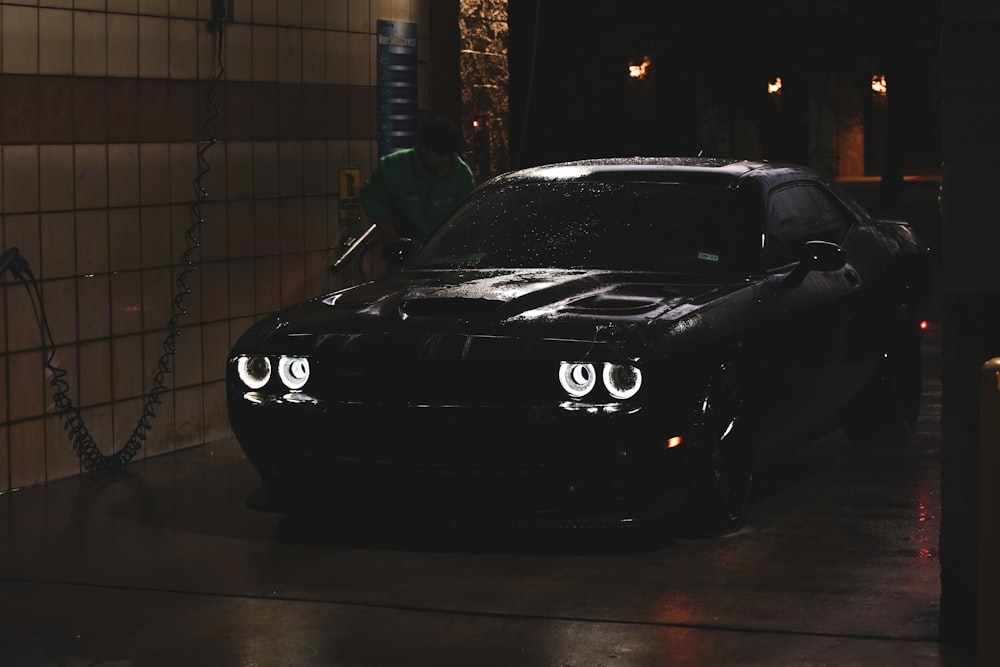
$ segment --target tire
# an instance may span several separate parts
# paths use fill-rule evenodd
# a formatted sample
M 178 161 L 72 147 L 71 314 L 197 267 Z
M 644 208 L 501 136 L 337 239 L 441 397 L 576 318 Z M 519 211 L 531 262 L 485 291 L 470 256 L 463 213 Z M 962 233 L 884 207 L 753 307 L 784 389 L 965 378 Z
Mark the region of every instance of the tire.
M 699 402 L 695 409 L 698 436 L 693 448 L 690 483 L 689 526 L 694 533 L 703 536 L 719 536 L 734 532 L 744 525 L 750 498 L 755 456 L 754 430 L 752 426 L 753 411 L 747 378 L 737 363 L 730 361 L 721 363 L 715 368 L 699 397 Z
M 922 355 L 920 335 L 916 313 L 910 306 L 902 305 L 895 313 L 878 367 L 870 381 L 849 409 L 841 431 L 853 442 L 865 446 L 895 446 L 904 442 L 914 431 L 918 420 L 922 390 Z

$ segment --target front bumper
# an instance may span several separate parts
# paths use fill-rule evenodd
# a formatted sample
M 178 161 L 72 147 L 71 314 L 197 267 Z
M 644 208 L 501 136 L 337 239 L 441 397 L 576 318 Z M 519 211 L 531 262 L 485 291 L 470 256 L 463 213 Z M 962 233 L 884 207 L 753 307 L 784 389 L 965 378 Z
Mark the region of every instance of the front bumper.
M 353 518 L 408 522 L 513 524 L 530 523 L 601 525 L 656 521 L 674 514 L 682 506 L 686 460 L 684 448 L 666 449 L 665 416 L 636 410 L 523 406 L 430 406 L 263 400 L 236 391 L 230 394 L 230 421 L 241 445 L 266 485 L 266 503 L 283 510 L 319 506 Z

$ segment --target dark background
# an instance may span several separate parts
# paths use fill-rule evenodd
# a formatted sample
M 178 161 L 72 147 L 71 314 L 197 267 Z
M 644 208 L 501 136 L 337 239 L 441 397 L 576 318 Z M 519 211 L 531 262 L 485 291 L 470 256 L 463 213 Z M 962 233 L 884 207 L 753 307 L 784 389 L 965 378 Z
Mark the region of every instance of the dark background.
M 732 157 L 810 163 L 811 100 L 825 97 L 824 104 L 837 107 L 841 93 L 827 82 L 835 79 L 869 92 L 872 74 L 884 73 L 890 82 L 888 122 L 885 128 L 866 118 L 866 134 L 880 133 L 878 143 L 866 137 L 865 174 L 893 177 L 900 172 L 935 172 L 941 163 L 940 72 L 941 7 L 939 2 L 785 1 L 765 3 L 719 1 L 684 4 L 653 1 L 582 3 L 570 0 L 509 0 L 511 163 L 514 168 L 565 159 L 602 156 L 719 154 L 705 140 L 713 125 L 752 127 L 755 142 L 731 143 Z M 647 55 L 652 63 L 642 81 L 628 78 L 628 64 L 639 64 Z M 780 75 L 784 86 L 779 103 L 767 91 L 767 83 Z

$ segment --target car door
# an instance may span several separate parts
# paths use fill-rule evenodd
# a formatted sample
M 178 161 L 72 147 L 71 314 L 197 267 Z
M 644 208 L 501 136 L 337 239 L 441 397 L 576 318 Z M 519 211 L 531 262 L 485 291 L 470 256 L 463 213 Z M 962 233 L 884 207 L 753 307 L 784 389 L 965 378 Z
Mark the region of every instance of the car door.
M 759 286 L 758 301 L 773 323 L 768 340 L 760 342 L 771 367 L 766 373 L 770 380 L 767 388 L 773 400 L 764 403 L 764 418 L 773 428 L 775 441 L 793 440 L 815 433 L 820 425 L 830 425 L 847 400 L 843 370 L 848 358 L 847 338 L 861 280 L 848 259 L 843 267 L 828 271 L 810 271 L 799 281 L 790 275 L 802 258 L 808 241 L 823 241 L 840 244 L 857 221 L 822 184 L 807 180 L 776 185 L 765 199 L 764 246 L 766 278 Z

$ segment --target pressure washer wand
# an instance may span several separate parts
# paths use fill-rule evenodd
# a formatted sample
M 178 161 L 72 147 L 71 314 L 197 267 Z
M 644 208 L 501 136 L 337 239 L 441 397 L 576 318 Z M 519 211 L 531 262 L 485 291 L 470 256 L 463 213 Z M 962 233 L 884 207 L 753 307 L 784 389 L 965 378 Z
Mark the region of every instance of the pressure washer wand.
M 365 244 L 366 240 L 373 234 L 376 228 L 376 224 L 371 224 L 362 234 L 357 237 L 348 239 L 345 243 L 347 247 L 344 251 L 329 267 L 331 272 L 336 272 L 347 259 L 348 259 Z

